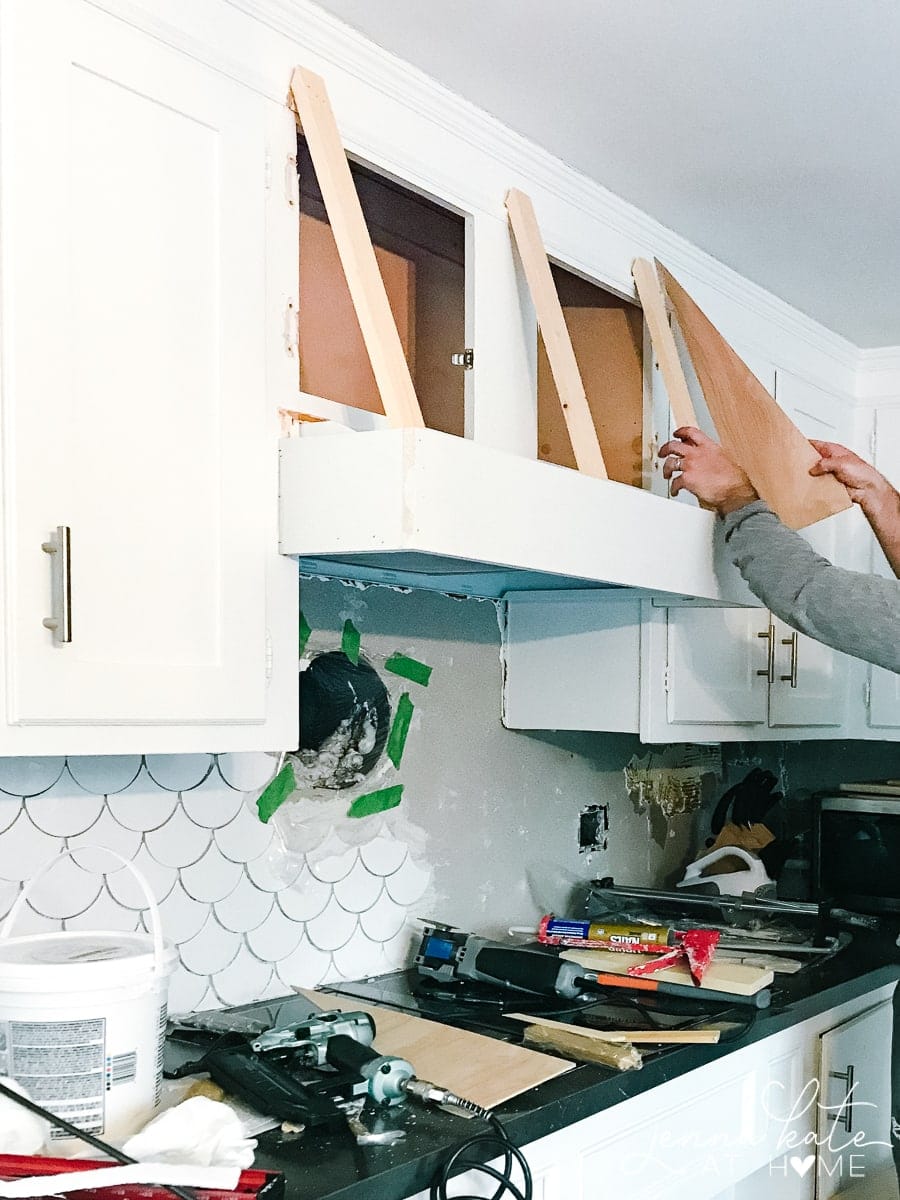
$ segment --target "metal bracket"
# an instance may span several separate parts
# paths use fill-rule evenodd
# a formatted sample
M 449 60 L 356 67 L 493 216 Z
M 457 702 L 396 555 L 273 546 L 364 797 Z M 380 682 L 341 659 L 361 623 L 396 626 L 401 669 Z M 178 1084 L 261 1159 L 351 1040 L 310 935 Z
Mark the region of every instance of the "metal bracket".
M 464 351 L 451 354 L 451 364 L 455 366 L 461 367 L 465 370 L 472 370 L 474 367 L 474 350 L 467 347 Z

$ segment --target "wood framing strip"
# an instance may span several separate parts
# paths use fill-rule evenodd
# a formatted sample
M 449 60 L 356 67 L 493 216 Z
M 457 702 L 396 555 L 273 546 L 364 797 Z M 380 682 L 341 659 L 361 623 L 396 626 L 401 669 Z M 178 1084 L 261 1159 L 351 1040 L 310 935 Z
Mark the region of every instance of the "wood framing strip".
M 506 205 L 510 223 L 535 308 L 541 333 L 579 471 L 593 477 L 607 479 L 608 475 L 583 384 L 531 200 L 525 193 L 512 188 L 507 194 Z
M 723 448 L 745 470 L 759 494 L 790 528 L 802 528 L 852 506 L 848 491 L 831 475 L 811 477 L 808 472 L 820 456 L 687 293 L 666 269 L 657 263 Z
M 392 427 L 424 427 L 424 421 L 380 272 L 323 78 L 298 66 L 292 73 L 291 92 L 299 124 L 306 139 L 357 317 L 388 422 Z
M 636 259 L 632 266 L 632 274 L 649 331 L 654 354 L 657 360 L 676 428 L 687 426 L 697 427 L 698 423 L 695 411 L 668 318 L 664 296 L 654 265 L 645 259 Z

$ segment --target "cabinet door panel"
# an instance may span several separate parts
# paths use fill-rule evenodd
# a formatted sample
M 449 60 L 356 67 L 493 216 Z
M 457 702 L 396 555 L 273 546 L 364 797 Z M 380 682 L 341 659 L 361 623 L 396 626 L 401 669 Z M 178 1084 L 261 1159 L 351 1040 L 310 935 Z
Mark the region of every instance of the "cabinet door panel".
M 771 726 L 839 726 L 844 723 L 848 705 L 848 682 L 850 659 L 829 647 L 797 632 L 773 616 L 775 631 L 775 667 L 769 702 L 769 718 Z
M 900 728 L 900 675 L 872 665 L 870 669 L 870 684 L 868 722 L 872 728 Z M 875 420 L 875 466 L 897 486 L 900 482 L 900 407 L 878 410 Z M 873 558 L 871 570 L 886 577 L 891 577 L 893 573 L 881 549 L 873 539 Z
M 3 201 L 5 494 L 9 535 L 6 628 L 10 720 L 15 723 L 257 722 L 265 718 L 265 548 L 254 535 L 269 479 L 265 471 L 265 140 L 266 102 L 248 90 L 85 3 L 8 4 L 3 11 Z M 41 620 L 50 613 L 50 563 L 40 546 L 59 523 L 72 527 L 72 643 L 57 647 Z
M 710 609 L 670 608 L 667 613 L 668 631 L 668 719 L 671 724 L 765 724 L 767 715 L 767 640 L 757 635 L 767 630 L 767 614 L 757 609 Z

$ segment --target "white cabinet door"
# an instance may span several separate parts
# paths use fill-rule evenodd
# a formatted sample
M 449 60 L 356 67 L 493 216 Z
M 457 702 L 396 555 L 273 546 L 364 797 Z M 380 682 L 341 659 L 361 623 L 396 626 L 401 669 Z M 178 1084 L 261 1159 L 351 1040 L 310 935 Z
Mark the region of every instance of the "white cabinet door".
M 869 686 L 868 725 L 877 729 L 900 728 L 900 675 L 872 665 L 870 669 Z M 882 408 L 875 413 L 874 461 L 877 468 L 897 486 L 900 482 L 900 408 Z M 870 569 L 886 577 L 892 577 L 893 573 L 883 553 L 873 538 L 873 557 Z
M 252 725 L 266 718 L 266 563 L 276 550 L 263 536 L 274 506 L 275 445 L 266 396 L 266 121 L 271 104 L 252 91 L 81 0 L 10 0 L 2 9 L 3 422 L 4 438 L 6 720 L 8 725 Z M 50 614 L 50 558 L 40 548 L 59 524 L 71 527 L 72 643 L 58 645 L 42 620 Z
M 773 616 L 775 636 L 774 672 L 769 691 L 769 724 L 774 727 L 838 727 L 847 720 L 848 702 L 848 682 L 850 658 L 798 632 Z
M 667 608 L 667 715 L 670 726 L 698 724 L 752 725 L 766 722 L 767 706 L 767 613 L 758 609 Z
M 639 727 L 639 676 L 641 613 L 639 598 L 596 591 L 514 593 L 507 596 L 503 645 L 504 676 L 503 695 L 503 721 L 507 728 L 593 730 L 616 732 L 637 732 Z
M 889 1049 L 892 1036 L 892 1003 L 887 1001 L 821 1035 L 818 1110 L 817 1200 L 824 1200 L 855 1187 L 865 1196 L 896 1195 L 896 1191 L 881 1191 L 886 1181 L 895 1189 L 891 1142 L 891 1098 Z

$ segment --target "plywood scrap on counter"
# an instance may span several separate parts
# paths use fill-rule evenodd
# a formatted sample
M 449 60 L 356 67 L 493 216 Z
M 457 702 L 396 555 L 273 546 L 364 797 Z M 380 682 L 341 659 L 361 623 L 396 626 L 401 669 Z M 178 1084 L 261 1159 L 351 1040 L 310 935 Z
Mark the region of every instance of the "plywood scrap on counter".
M 653 351 L 657 361 L 674 420 L 674 428 L 698 425 L 698 421 L 669 321 L 665 300 L 654 264 L 644 259 L 636 259 L 632 266 L 632 274 L 650 335 Z
M 746 472 L 758 493 L 790 528 L 802 528 L 852 506 L 846 489 L 830 475 L 811 477 L 808 470 L 820 459 L 817 452 L 673 276 L 661 264 L 657 264 L 664 287 L 671 301 L 692 362 L 723 448 Z
M 603 479 L 609 477 L 573 348 L 530 197 L 516 189 L 511 189 L 506 196 L 506 206 L 510 224 L 536 312 L 539 327 L 556 387 L 578 469 L 584 474 Z
M 392 312 L 324 82 L 321 77 L 299 66 L 292 72 L 291 94 L 301 128 L 306 139 L 359 324 L 388 421 L 394 427 L 423 427 L 424 423 L 401 340 Z
M 772 984 L 775 976 L 771 970 L 736 962 L 725 962 L 716 960 L 705 970 L 702 987 L 694 984 L 687 965 L 679 964 L 654 972 L 653 978 L 661 982 L 670 982 L 693 987 L 699 998 L 706 989 L 740 995 L 753 995 Z M 563 951 L 561 957 L 596 972 L 627 975 L 629 968 L 652 962 L 657 955 L 629 954 L 613 951 L 572 949 Z
M 373 1046 L 381 1053 L 398 1055 L 411 1063 L 417 1075 L 489 1109 L 573 1068 L 572 1062 L 465 1030 L 452 1028 L 438 1022 L 359 1002 L 352 998 L 297 988 L 298 992 L 324 1010 L 359 1011 L 370 1013 L 377 1027 Z

